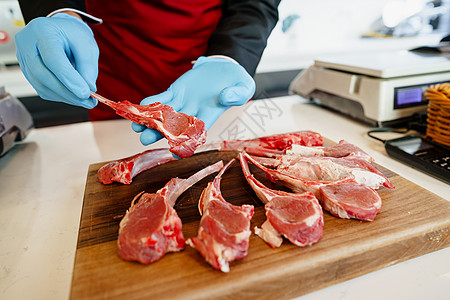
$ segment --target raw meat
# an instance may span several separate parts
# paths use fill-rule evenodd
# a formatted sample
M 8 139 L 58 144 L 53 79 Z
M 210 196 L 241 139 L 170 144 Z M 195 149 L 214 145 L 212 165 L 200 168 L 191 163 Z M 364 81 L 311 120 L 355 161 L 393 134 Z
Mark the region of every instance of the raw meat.
M 198 118 L 177 112 L 171 107 L 157 102 L 149 105 L 139 105 L 133 104 L 128 101 L 116 102 L 107 99 L 95 93 L 91 92 L 92 97 L 114 109 L 118 115 L 130 120 L 161 132 L 167 140 L 170 147 L 170 151 L 176 155 L 183 158 L 193 155 L 196 148 L 206 142 L 206 137 L 207 131 L 204 123 Z
M 358 147 L 342 139 L 339 143 L 329 147 L 306 147 L 299 145 L 293 145 L 291 149 L 286 153 L 291 154 L 298 154 L 305 157 L 314 156 L 337 157 L 355 156 L 360 157 L 369 161 L 375 161 L 372 157 L 364 151 Z
M 329 147 L 318 146 L 312 145 L 312 146 L 296 144 L 292 144 L 292 146 L 288 148 L 284 151 L 267 151 L 262 147 L 255 146 L 245 148 L 245 151 L 250 154 L 269 157 L 276 157 L 283 154 L 295 154 L 300 155 L 306 157 L 333 157 L 337 158 L 350 156 L 354 156 L 362 158 L 369 161 L 375 160 L 368 154 L 364 151 L 358 147 L 354 145 L 343 140 L 342 139 L 339 143 Z
M 114 181 L 123 183 L 124 184 L 131 184 L 133 178 L 138 174 L 144 171 L 176 159 L 168 149 L 151 149 L 127 158 L 122 159 L 109 162 L 103 166 L 98 171 L 98 177 L 100 182 L 104 184 L 109 184 Z
M 301 193 L 307 191 L 312 192 L 319 200 L 323 208 L 335 216 L 342 218 L 353 218 L 368 221 L 373 221 L 375 217 L 381 208 L 382 201 L 377 192 L 373 189 L 367 186 L 357 183 L 353 178 L 347 178 L 329 181 L 308 179 L 304 178 L 291 176 L 277 170 L 269 169 L 260 164 L 246 153 L 244 153 L 246 158 L 266 173 L 271 180 L 279 180 L 286 186 L 295 192 Z
M 115 181 L 125 184 L 130 184 L 135 176 L 142 172 L 170 161 L 174 160 L 168 149 L 158 149 L 156 150 L 149 150 L 133 156 L 110 162 L 101 168 L 98 172 L 100 182 L 107 184 L 111 183 Z M 241 140 L 223 141 L 206 145 L 202 145 L 196 149 L 196 153 L 213 150 L 226 151 L 242 151 L 246 147 L 250 146 L 255 147 L 264 147 L 264 151 L 270 151 L 271 148 L 284 150 L 284 147 L 289 147 L 294 144 L 317 146 L 323 144 L 323 138 L 320 134 L 310 131 L 300 131 L 291 133 L 258 138 L 250 140 Z M 278 153 L 285 153 L 283 151 Z
M 368 161 L 358 156 L 346 156 L 341 158 L 325 157 L 305 157 L 295 154 L 289 155 L 281 155 L 276 158 L 257 157 L 253 158 L 265 166 L 275 167 L 280 171 L 291 176 L 311 179 L 324 180 L 335 180 L 347 178 L 354 178 L 356 182 L 363 184 L 375 189 L 379 188 L 382 185 L 388 188 L 394 188 L 391 182 L 373 165 Z
M 194 184 L 209 175 L 220 170 L 223 166 L 223 162 L 220 161 L 199 171 L 187 179 L 174 178 L 169 181 L 164 187 L 153 194 L 143 192 L 137 195 L 133 200 L 131 206 L 120 223 L 118 241 L 118 253 L 121 258 L 128 261 L 137 261 L 144 264 L 148 264 L 156 261 L 160 259 L 168 252 L 176 252 L 182 250 L 185 245 L 185 241 L 182 231 L 182 224 L 180 219 L 173 207 L 178 197 L 186 190 Z
M 243 172 L 248 182 L 257 195 L 265 204 L 265 208 L 267 219 L 260 228 L 255 227 L 255 233 L 268 243 L 273 248 L 281 246 L 282 240 L 281 236 L 285 237 L 292 243 L 298 246 L 303 246 L 310 245 L 319 241 L 323 234 L 323 214 L 322 209 L 316 197 L 311 192 L 297 193 L 290 193 L 282 191 L 269 189 L 256 179 L 250 172 L 246 157 L 240 152 L 239 158 Z
M 261 147 L 267 149 L 274 149 L 283 150 L 283 151 L 292 147 L 292 145 L 313 146 L 322 146 L 324 141 L 322 136 L 318 133 L 311 131 L 299 131 L 295 132 L 283 134 L 279 134 L 270 136 L 247 140 L 234 140 L 218 142 L 220 143 L 219 149 L 223 151 L 230 151 L 228 150 L 241 151 L 250 147 Z
M 249 238 L 251 234 L 250 225 L 250 221 L 253 215 L 254 207 L 250 205 L 235 206 L 226 201 L 223 197 L 220 190 L 220 184 L 223 173 L 234 162 L 234 158 L 222 169 L 212 182 L 211 181 L 202 193 L 199 203 L 199 210 L 202 217 L 200 223 L 197 237 L 189 238 L 186 243 L 198 250 L 208 263 L 215 269 L 225 272 L 229 272 L 229 263 L 235 260 L 240 259 L 246 256 L 248 252 L 249 242 Z

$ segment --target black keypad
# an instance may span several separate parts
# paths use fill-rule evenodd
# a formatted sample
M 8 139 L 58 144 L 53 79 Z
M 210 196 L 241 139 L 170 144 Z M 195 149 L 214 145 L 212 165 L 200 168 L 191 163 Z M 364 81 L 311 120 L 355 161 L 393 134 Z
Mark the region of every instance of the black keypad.
M 450 149 L 441 145 L 436 144 L 422 138 L 415 136 L 406 136 L 398 139 L 387 141 L 385 145 L 387 153 L 391 156 L 405 163 L 414 168 L 421 170 L 442 180 L 450 184 Z
M 450 170 L 450 156 L 445 156 L 441 157 L 438 157 L 431 159 L 431 162 L 436 165 L 444 169 Z

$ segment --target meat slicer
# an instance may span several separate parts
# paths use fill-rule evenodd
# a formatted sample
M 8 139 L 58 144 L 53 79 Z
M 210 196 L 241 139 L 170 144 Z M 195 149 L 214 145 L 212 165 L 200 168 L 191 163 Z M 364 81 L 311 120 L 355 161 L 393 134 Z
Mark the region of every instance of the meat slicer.
M 343 55 L 316 59 L 313 65 L 303 71 L 291 82 L 290 90 L 306 98 L 311 99 L 319 104 L 374 126 L 392 126 L 406 121 L 416 114 L 425 113 L 427 108 L 427 100 L 424 96 L 425 89 L 431 85 L 450 81 L 450 54 L 440 54 L 418 53 L 407 51 L 392 51 L 388 52 L 367 53 Z
M 5 87 L 0 86 L 0 156 L 2 156 L 15 145 L 16 142 L 24 139 L 28 134 L 30 130 L 34 127 L 32 118 L 30 114 L 23 104 L 14 96 L 6 92 Z

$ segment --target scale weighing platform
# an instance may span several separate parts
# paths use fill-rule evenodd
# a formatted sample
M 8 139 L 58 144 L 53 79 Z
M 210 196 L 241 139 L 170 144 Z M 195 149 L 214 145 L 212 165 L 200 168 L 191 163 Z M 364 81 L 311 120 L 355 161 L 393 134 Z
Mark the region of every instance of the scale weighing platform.
M 331 57 L 315 60 L 314 65 L 303 71 L 291 82 L 290 90 L 308 99 L 312 99 L 317 103 L 374 126 L 381 126 L 397 124 L 408 120 L 415 114 L 426 113 L 427 105 L 427 100 L 424 96 L 425 89 L 431 85 L 439 83 L 450 82 L 450 56 L 439 54 L 426 54 L 407 51 L 385 52 L 358 54 Z

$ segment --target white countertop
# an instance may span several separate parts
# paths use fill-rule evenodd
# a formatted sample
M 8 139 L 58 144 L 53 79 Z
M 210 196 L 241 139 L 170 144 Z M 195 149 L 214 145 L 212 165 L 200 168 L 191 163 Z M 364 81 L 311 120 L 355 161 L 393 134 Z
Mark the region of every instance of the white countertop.
M 81 209 L 88 166 L 91 164 L 125 157 L 149 149 L 140 144 L 138 137 L 130 128 L 130 122 L 126 120 L 88 122 L 33 130 L 23 143 L 17 145 L 0 160 L 0 299 L 65 299 L 69 297 Z M 310 104 L 297 95 L 250 102 L 242 107 L 235 107 L 227 111 L 208 132 L 208 142 L 226 139 L 255 137 L 299 130 L 313 130 L 336 142 L 344 139 L 359 146 L 371 154 L 377 162 L 419 185 L 450 201 L 450 186 L 427 175 L 391 159 L 387 156 L 381 143 L 370 138 L 366 134 L 369 127 L 340 115 Z M 299 298 L 300 299 L 402 299 L 450 299 L 450 247 L 317 291 Z M 165 147 L 165 142 L 161 141 L 151 147 Z

